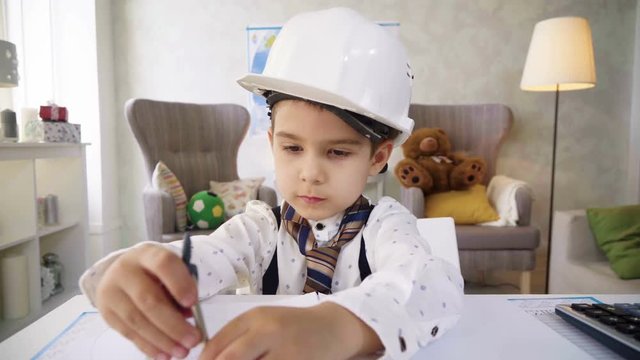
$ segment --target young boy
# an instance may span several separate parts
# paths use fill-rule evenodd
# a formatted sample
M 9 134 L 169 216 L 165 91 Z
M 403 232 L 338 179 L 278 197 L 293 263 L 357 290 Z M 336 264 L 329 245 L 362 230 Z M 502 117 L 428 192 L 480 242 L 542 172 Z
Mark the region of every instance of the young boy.
M 182 242 L 163 245 L 148 242 L 111 254 L 88 270 L 80 280 L 82 290 L 98 308 L 106 321 L 148 355 L 158 359 L 185 356 L 200 340 L 201 334 L 185 320 L 186 315 L 175 304 L 188 308 L 201 298 L 248 285 L 253 293 L 301 294 L 315 291 L 328 294 L 319 305 L 307 308 L 260 307 L 235 318 L 206 343 L 201 358 L 242 359 L 346 358 L 384 351 L 389 358 L 407 358 L 455 325 L 461 310 L 463 287 L 459 269 L 431 255 L 428 244 L 418 234 L 415 217 L 393 199 L 384 196 L 374 207 L 362 195 L 368 177 L 384 170 L 394 145 L 400 145 L 412 130 L 413 121 L 407 117 L 413 76 L 403 46 L 386 30 L 349 9 L 340 8 L 297 15 L 285 24 L 272 48 L 264 73 L 248 75 L 238 81 L 243 87 L 265 96 L 271 110 L 272 125 L 268 133 L 274 156 L 277 186 L 284 200 L 278 213 L 257 200 L 249 203 L 244 214 L 237 215 L 209 236 L 193 236 L 193 260 L 201 277 L 196 285 L 179 256 Z

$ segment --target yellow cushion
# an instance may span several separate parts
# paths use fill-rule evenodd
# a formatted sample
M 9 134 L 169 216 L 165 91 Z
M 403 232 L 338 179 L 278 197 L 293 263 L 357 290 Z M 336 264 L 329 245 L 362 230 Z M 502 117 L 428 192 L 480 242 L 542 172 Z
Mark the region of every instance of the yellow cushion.
M 498 220 L 499 216 L 490 204 L 487 197 L 485 186 L 477 184 L 467 190 L 443 192 L 430 195 L 425 198 L 425 217 L 453 217 L 455 224 L 476 224 L 484 222 Z

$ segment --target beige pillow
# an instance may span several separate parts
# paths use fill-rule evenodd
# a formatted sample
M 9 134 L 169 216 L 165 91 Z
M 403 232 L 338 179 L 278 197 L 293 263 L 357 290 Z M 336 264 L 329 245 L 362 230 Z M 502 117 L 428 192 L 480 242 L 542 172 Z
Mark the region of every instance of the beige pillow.
M 187 197 L 181 184 L 173 172 L 161 161 L 159 161 L 152 175 L 152 186 L 156 189 L 166 192 L 172 196 L 176 205 L 176 227 L 179 232 L 185 231 L 187 224 L 187 217 L 186 213 Z
M 210 191 L 216 194 L 224 201 L 225 213 L 228 218 L 244 212 L 247 201 L 258 199 L 257 198 L 258 189 L 266 178 L 260 177 L 258 178 L 252 178 L 237 180 L 229 182 L 222 182 L 210 181 Z

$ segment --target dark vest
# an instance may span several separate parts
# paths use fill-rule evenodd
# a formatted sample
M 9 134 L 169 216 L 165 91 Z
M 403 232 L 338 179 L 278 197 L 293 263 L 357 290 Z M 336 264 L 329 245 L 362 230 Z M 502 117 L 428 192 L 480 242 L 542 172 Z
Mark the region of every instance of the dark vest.
M 262 294 L 267 295 L 275 295 L 277 291 L 279 283 L 279 278 L 277 260 L 277 249 L 276 249 L 269 265 L 262 279 Z M 366 251 L 364 237 L 362 236 L 358 263 L 361 281 L 371 274 L 371 270 L 366 257 Z M 281 222 L 281 213 L 280 206 L 272 208 L 279 230 Z

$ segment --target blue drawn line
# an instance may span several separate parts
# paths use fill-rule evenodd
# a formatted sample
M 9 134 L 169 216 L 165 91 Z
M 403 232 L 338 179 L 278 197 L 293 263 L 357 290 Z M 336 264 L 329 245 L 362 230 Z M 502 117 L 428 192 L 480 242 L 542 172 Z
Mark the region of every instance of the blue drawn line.
M 597 304 L 601 304 L 603 303 L 599 300 L 591 296 L 577 296 L 573 297 L 558 297 L 550 298 L 546 297 L 542 298 L 514 298 L 506 299 L 510 301 L 532 300 L 540 301 L 543 300 L 574 300 L 581 299 L 590 300 Z
M 77 323 L 84 317 L 90 315 L 99 314 L 95 311 L 87 311 L 82 313 L 73 321 L 61 332 L 53 339 L 41 350 L 31 359 L 34 360 L 39 358 L 52 346 L 64 335 Z
M 279 30 L 283 27 L 281 26 L 271 26 L 253 27 L 250 26 L 246 27 L 247 32 L 248 31 L 257 30 Z

